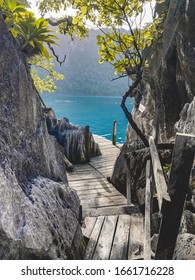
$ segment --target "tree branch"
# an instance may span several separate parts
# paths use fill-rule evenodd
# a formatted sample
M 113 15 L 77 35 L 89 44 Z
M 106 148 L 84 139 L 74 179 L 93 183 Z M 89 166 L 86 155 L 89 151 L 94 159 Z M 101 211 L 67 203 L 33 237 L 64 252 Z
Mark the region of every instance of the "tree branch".
M 67 33 L 69 28 L 71 27 L 73 18 L 70 16 L 66 17 L 65 17 L 56 21 L 51 20 L 53 19 L 48 18 L 46 19 L 51 26 L 57 26 L 63 23 L 66 23 L 67 25 L 65 29 L 64 30 L 64 34 L 65 34 Z
M 59 55 L 56 54 L 54 49 L 53 48 L 49 42 L 48 45 L 54 56 L 55 56 L 56 60 L 60 65 L 60 66 L 64 63 L 66 59 L 66 55 L 64 55 L 64 58 L 61 62 L 59 59 Z
M 132 115 L 128 110 L 126 106 L 126 100 L 137 86 L 138 86 L 142 79 L 142 74 L 141 70 L 137 73 L 137 77 L 134 83 L 130 86 L 129 90 L 125 93 L 122 99 L 121 106 L 125 115 L 128 120 L 129 124 L 131 125 L 132 129 L 134 129 L 137 134 L 143 142 L 146 147 L 149 147 L 149 145 L 148 141 L 145 136 L 138 127 L 136 123 L 134 121 L 132 117 Z

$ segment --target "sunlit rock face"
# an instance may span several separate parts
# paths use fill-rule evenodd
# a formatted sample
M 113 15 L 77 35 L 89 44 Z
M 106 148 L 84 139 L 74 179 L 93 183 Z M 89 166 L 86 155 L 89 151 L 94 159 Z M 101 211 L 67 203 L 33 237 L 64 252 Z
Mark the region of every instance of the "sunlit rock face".
M 195 135 L 195 96 L 193 100 L 191 103 L 186 103 L 183 108 L 181 112 L 180 113 L 180 118 L 178 122 L 176 123 L 174 127 L 176 132 L 181 133 L 191 134 Z
M 68 187 L 64 162 L 64 155 L 54 138 L 47 133 L 46 121 L 42 110 L 40 101 L 33 84 L 26 61 L 22 54 L 18 54 L 13 40 L 0 14 L 0 104 L 0 259 L 78 259 L 82 257 L 84 242 L 79 223 L 79 200 L 75 192 Z
M 146 83 L 145 89 L 143 93 L 143 100 L 140 102 L 146 107 L 144 112 L 134 108 L 133 115 L 134 118 L 146 136 L 151 135 L 154 123 L 155 106 L 158 107 L 159 113 L 160 130 L 159 133 L 159 142 L 169 142 L 175 138 L 174 124 L 180 119 L 180 112 L 186 103 L 191 103 L 195 94 L 195 66 L 195 54 L 194 50 L 195 46 L 195 38 L 194 34 L 195 24 L 195 5 L 194 1 L 180 0 L 166 0 L 164 5 L 167 10 L 167 14 L 163 29 L 164 29 L 162 40 L 162 43 L 157 44 L 155 51 L 151 54 L 149 49 L 146 53 L 147 56 L 149 51 L 149 67 L 144 73 L 144 79 Z M 127 131 L 127 140 L 135 139 L 135 135 L 130 126 Z M 162 8 L 157 7 L 157 12 L 161 13 Z

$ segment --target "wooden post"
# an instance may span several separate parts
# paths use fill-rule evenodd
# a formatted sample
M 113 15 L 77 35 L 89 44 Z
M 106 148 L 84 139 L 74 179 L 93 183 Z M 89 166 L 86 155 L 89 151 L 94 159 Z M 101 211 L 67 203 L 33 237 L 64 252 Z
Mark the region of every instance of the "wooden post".
M 116 141 L 117 127 L 117 121 L 115 120 L 113 124 L 113 129 L 112 140 L 112 144 L 115 145 L 116 145 Z
M 145 211 L 144 230 L 144 250 L 143 257 L 144 255 L 144 260 L 150 260 L 151 258 L 151 181 L 150 183 L 151 171 L 150 167 L 151 163 L 149 159 L 146 164 L 146 182 L 145 201 Z
M 90 134 L 90 128 L 91 127 L 87 126 L 85 128 L 85 154 L 86 162 L 89 162 L 90 160 L 91 143 Z
M 126 191 L 127 201 L 127 205 L 131 205 L 131 181 L 130 166 L 129 161 L 130 160 L 126 159 Z
M 170 176 L 168 192 L 169 192 L 171 198 L 171 202 L 163 201 L 162 210 L 162 218 L 160 231 L 156 254 L 155 259 L 161 260 L 172 259 L 175 247 L 177 237 L 180 225 L 185 200 L 188 187 L 191 170 L 193 163 L 195 151 L 195 135 L 177 134 L 176 136 L 176 140 L 172 158 L 172 166 Z
M 170 199 L 169 195 L 167 191 L 167 186 L 162 168 L 159 157 L 158 152 L 156 146 L 154 142 L 154 138 L 152 137 L 149 138 L 150 152 L 152 161 L 154 177 L 157 193 L 159 208 L 160 211 L 161 209 L 163 199 L 170 201 Z

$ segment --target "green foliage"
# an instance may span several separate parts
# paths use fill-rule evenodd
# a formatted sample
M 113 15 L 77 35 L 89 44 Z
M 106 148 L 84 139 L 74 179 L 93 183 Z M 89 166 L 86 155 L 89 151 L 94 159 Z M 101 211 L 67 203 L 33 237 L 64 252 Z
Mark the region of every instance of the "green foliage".
M 25 5 L 20 5 L 21 3 L 28 4 L 28 1 L 4 0 L 0 0 L 0 7 L 2 10 L 4 15 L 5 21 L 12 34 L 18 41 L 19 46 L 19 50 L 23 51 L 29 55 L 27 56 L 32 58 L 28 61 L 35 66 L 31 68 L 31 73 L 36 87 L 39 92 L 46 91 L 52 92 L 56 90 L 56 85 L 55 87 L 54 81 L 64 79 L 64 76 L 57 72 L 53 70 L 54 65 L 46 47 L 45 48 L 45 44 L 50 44 L 57 45 L 56 43 L 57 37 L 53 35 L 51 30 L 48 27 L 48 21 L 43 18 L 36 19 L 35 14 L 27 10 Z M 42 68 L 45 72 L 44 77 L 41 78 L 38 74 L 38 68 Z M 34 56 L 34 51 L 35 51 L 41 54 L 37 56 Z
M 33 65 L 31 68 L 31 74 L 36 88 L 40 93 L 44 91 L 49 92 L 55 92 L 56 88 L 55 81 L 62 80 L 64 79 L 64 75 L 63 75 L 58 72 L 54 71 L 54 67 L 53 58 L 46 59 L 46 58 L 40 55 L 38 55 L 31 58 L 29 62 Z M 38 69 L 43 69 L 43 71 L 41 71 L 42 75 L 40 77 L 40 70 Z
M 103 32 L 102 36 L 98 35 L 97 42 L 99 46 L 100 63 L 107 62 L 111 63 L 115 69 L 115 73 L 119 75 L 131 74 L 133 69 L 142 69 L 147 63 L 147 58 L 142 55 L 143 50 L 149 47 L 151 47 L 154 41 L 158 41 L 162 35 L 162 31 L 159 27 L 163 19 L 161 18 L 155 18 L 152 23 L 143 25 L 144 11 L 145 5 L 152 2 L 152 0 L 89 0 L 75 0 L 57 1 L 39 0 L 39 9 L 45 13 L 52 10 L 58 11 L 61 9 L 65 9 L 70 6 L 76 11 L 76 15 L 73 17 L 72 24 L 67 33 L 73 38 L 75 35 L 84 38 L 87 34 L 86 25 L 87 21 L 91 21 L 96 26 L 101 29 L 104 28 L 108 28 L 108 30 Z M 61 33 L 66 28 L 66 24 L 60 26 Z M 164 0 L 158 0 L 159 3 L 163 3 Z
M 166 164 L 162 167 L 165 174 L 166 174 L 170 171 L 172 164 L 170 163 L 171 164 Z
M 43 18 L 36 19 L 35 14 L 27 10 L 25 5 L 18 5 L 16 0 L 0 0 L 0 6 L 3 12 L 5 17 L 5 21 L 13 36 L 17 39 L 20 46 L 20 50 L 24 50 L 29 45 L 31 46 L 31 50 L 35 48 L 44 56 L 49 60 L 49 55 L 44 43 L 56 44 L 57 37 L 51 34 L 51 30 L 48 27 L 48 22 Z
M 26 0 L 17 0 L 17 4 L 20 5 L 25 5 L 26 7 L 30 7 L 30 2 Z
M 23 49 L 29 44 L 34 48 L 38 48 L 41 54 L 47 58 L 48 60 L 49 58 L 49 54 L 44 44 L 45 43 L 53 44 L 57 45 L 55 41 L 53 40 L 57 40 L 57 37 L 51 34 L 51 30 L 48 27 L 48 22 L 43 18 L 36 19 L 32 13 L 25 13 L 25 16 L 19 20 L 16 24 L 16 28 L 18 32 L 22 37 L 24 42 L 21 47 L 21 51 Z

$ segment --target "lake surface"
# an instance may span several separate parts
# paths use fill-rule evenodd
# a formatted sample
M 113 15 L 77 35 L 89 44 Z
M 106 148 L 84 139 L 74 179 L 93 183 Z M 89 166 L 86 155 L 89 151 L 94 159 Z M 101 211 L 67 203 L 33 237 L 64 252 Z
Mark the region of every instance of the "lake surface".
M 70 123 L 77 125 L 84 126 L 89 125 L 92 133 L 100 135 L 110 140 L 112 139 L 113 121 L 117 120 L 117 143 L 123 143 L 125 139 L 126 129 L 127 125 L 127 121 L 122 110 L 120 106 L 121 101 L 121 97 L 99 96 L 69 96 L 61 94 L 55 93 L 42 93 L 41 96 L 47 107 L 52 107 L 58 119 L 65 117 L 69 119 Z M 127 108 L 131 111 L 133 107 L 133 104 L 129 104 Z

